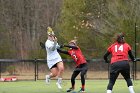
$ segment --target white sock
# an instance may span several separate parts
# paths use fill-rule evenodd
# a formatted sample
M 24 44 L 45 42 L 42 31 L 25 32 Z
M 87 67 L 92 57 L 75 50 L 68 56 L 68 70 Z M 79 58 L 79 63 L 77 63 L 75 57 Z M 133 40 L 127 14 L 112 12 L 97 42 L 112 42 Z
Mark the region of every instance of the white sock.
M 107 93 L 112 93 L 112 90 L 107 90 Z
M 60 84 L 62 83 L 62 78 L 58 78 L 57 82 Z
M 46 79 L 47 78 L 49 77 L 50 79 L 50 75 L 46 75 Z
M 46 75 L 46 79 L 47 77 L 50 78 L 51 78 L 52 74 L 51 72 L 49 75 Z
M 133 87 L 134 86 L 129 86 L 129 92 L 131 93 L 135 93 Z
M 49 83 L 51 81 L 47 79 L 49 78 L 50 80 L 50 75 L 46 75 L 46 83 Z

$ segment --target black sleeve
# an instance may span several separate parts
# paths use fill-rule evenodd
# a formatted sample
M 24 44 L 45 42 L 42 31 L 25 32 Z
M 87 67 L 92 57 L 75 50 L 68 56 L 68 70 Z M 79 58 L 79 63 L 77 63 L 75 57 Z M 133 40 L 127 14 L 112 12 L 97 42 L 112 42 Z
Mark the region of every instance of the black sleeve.
M 74 49 L 79 49 L 77 48 L 79 47 L 75 46 L 64 45 L 64 47 L 66 47 Z
M 110 53 L 110 52 L 107 51 L 104 55 L 104 59 L 106 63 L 109 63 L 107 56 L 108 57 Z
M 40 41 L 40 45 L 42 49 L 45 49 L 45 44 L 41 42 Z
M 64 51 L 64 50 L 57 49 L 58 52 L 61 53 L 69 55 L 68 51 Z
M 133 55 L 131 50 L 128 51 L 129 56 L 133 62 L 135 59 Z

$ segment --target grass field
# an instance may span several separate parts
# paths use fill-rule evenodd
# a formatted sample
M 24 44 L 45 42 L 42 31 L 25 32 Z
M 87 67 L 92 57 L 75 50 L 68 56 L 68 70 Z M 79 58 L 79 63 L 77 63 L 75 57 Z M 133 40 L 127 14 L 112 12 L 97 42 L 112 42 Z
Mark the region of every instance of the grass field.
M 0 82 L 0 93 L 67 93 L 64 91 L 70 87 L 70 83 L 69 80 L 64 80 L 63 83 L 63 88 L 60 92 L 59 88 L 58 90 L 56 84 L 55 85 L 56 81 L 54 80 L 52 80 L 50 85 L 46 85 L 45 82 L 46 81 L 40 80 L 36 81 L 37 82 L 33 81 L 25 81 L 9 82 Z M 86 93 L 106 93 L 106 87 L 108 83 L 108 80 L 87 80 L 86 83 Z M 124 80 L 117 80 L 115 85 L 114 88 L 113 93 L 129 93 L 128 89 Z M 140 80 L 138 80 L 133 82 L 134 84 L 134 88 L 136 93 L 140 93 Z M 76 80 L 76 87 L 75 91 L 78 91 L 80 89 L 81 85 L 79 80 Z

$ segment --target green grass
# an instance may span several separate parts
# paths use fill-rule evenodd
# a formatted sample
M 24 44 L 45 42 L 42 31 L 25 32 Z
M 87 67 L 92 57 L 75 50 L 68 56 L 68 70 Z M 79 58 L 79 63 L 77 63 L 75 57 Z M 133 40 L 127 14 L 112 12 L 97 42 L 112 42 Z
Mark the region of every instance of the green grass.
M 45 81 L 40 80 L 38 81 L 25 81 L 9 82 L 0 82 L 0 93 L 67 93 L 65 92 L 70 86 L 70 81 L 68 80 L 64 80 L 63 83 L 63 88 L 61 92 L 59 89 L 57 89 L 56 83 L 55 85 L 56 81 L 54 80 L 52 80 L 50 85 L 46 85 L 45 82 Z M 86 93 L 106 93 L 106 87 L 108 83 L 108 80 L 87 80 L 86 83 Z M 117 80 L 113 90 L 113 93 L 129 93 L 128 89 L 124 80 Z M 134 88 L 136 93 L 140 93 L 140 80 L 138 80 L 133 82 L 134 84 Z M 78 91 L 80 89 L 81 85 L 80 81 L 78 80 L 76 80 L 76 91 Z

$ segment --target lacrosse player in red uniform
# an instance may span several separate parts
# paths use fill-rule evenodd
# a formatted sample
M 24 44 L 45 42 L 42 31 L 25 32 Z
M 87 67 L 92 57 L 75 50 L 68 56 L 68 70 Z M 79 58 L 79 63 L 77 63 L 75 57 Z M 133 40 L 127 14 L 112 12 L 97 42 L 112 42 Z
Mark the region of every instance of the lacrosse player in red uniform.
M 116 80 L 120 72 L 121 74 L 124 78 L 127 83 L 127 85 L 129 89 L 130 93 L 135 93 L 133 89 L 133 85 L 130 77 L 130 68 L 128 60 L 129 60 L 128 58 L 128 54 L 129 56 L 134 63 L 136 61 L 133 55 L 132 56 L 131 47 L 130 48 L 129 44 L 126 43 L 124 39 L 124 35 L 123 33 L 119 33 L 116 38 L 116 42 L 111 45 L 107 50 L 106 55 L 105 53 L 104 58 L 105 62 L 108 62 L 108 58 L 107 58 L 110 53 L 112 55 L 110 65 L 111 63 L 110 76 L 109 83 L 107 87 L 107 93 L 112 93 L 112 90 Z
M 70 50 L 66 51 L 58 49 L 59 52 L 62 53 L 70 55 L 73 60 L 75 61 L 76 65 L 75 70 L 74 70 L 72 75 L 71 78 L 71 88 L 68 89 L 67 92 L 70 92 L 74 90 L 75 88 L 75 78 L 79 75 L 77 74 L 82 73 L 80 74 L 81 78 L 81 82 L 82 86 L 79 92 L 85 92 L 85 76 L 87 72 L 88 69 L 86 60 L 79 47 L 77 46 L 76 41 L 77 40 L 71 40 L 69 43 L 69 45 L 64 45 L 60 47 L 68 47 L 69 49 Z

